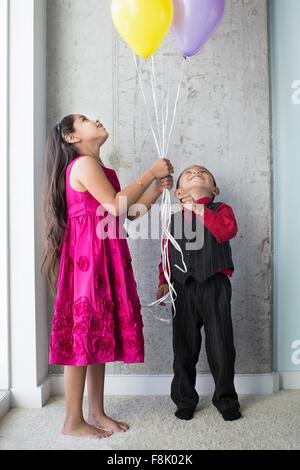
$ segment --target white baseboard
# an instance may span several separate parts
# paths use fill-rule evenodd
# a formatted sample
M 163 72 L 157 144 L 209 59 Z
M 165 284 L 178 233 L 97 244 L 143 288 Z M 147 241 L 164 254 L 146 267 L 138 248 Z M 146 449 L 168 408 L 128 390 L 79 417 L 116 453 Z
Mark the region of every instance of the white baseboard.
M 125 396 L 169 395 L 173 375 L 106 375 L 105 394 L 115 396 Z M 44 383 L 35 388 L 13 389 L 9 392 L 3 394 L 0 398 L 0 420 L 12 407 L 31 408 L 40 408 L 44 406 L 52 395 L 64 395 L 64 379 L 63 375 L 52 375 L 47 378 Z M 263 374 L 235 375 L 235 384 L 238 395 L 271 395 L 281 390 L 288 390 L 295 389 L 300 390 L 300 371 L 296 372 L 290 372 Z M 211 374 L 203 374 L 197 376 L 197 389 L 200 396 L 212 395 L 214 390 L 214 384 Z
M 49 376 L 42 384 L 36 387 L 32 388 L 11 388 L 11 408 L 42 408 L 47 402 L 51 396 L 51 379 Z
M 11 392 L 9 391 L 6 392 L 2 392 L 4 393 L 2 395 L 0 391 L 0 420 L 9 412 L 11 403 Z
M 112 395 L 142 396 L 151 395 L 169 395 L 171 383 L 173 375 L 160 375 L 156 376 L 152 375 L 107 375 L 105 381 L 105 395 Z M 275 373 L 268 374 L 235 375 L 235 384 L 238 395 L 271 395 L 279 391 L 279 376 Z M 211 375 L 207 374 L 197 376 L 197 389 L 200 396 L 212 395 L 214 391 L 214 383 Z M 64 384 L 63 375 L 51 375 L 51 395 L 64 395 Z
M 294 372 L 281 372 L 280 375 L 280 389 L 289 390 L 300 390 L 300 371 L 296 371 Z

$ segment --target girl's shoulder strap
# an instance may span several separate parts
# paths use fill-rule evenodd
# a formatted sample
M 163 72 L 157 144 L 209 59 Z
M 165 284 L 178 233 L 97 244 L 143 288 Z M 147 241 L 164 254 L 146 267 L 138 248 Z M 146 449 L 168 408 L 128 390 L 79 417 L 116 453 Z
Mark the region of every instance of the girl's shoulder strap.
M 68 165 L 66 169 L 65 175 L 66 179 L 66 188 L 68 189 L 72 189 L 70 190 L 75 191 L 71 186 L 70 181 L 70 175 L 72 168 L 75 163 L 79 158 L 83 157 L 83 155 L 77 155 Z
M 71 169 L 71 168 L 73 165 L 79 158 L 84 157 L 84 155 L 78 155 L 69 163 L 67 168 L 70 169 Z

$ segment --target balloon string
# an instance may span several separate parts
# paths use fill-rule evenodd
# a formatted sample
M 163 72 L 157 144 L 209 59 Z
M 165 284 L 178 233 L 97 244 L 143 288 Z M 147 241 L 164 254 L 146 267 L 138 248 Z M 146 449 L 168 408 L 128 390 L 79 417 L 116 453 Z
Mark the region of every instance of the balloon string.
M 150 116 L 148 103 L 146 97 L 144 90 L 143 83 L 140 71 L 139 69 L 136 55 L 133 52 L 133 57 L 136 68 L 136 70 L 138 75 L 139 83 L 142 94 L 144 101 L 148 120 L 156 146 L 159 157 L 161 156 L 161 153 L 157 137 L 154 130 L 151 120 L 151 116 Z
M 165 220 L 167 221 L 167 225 L 162 224 L 164 232 L 164 236 L 168 239 L 163 252 L 163 262 L 164 274 L 167 281 L 170 287 L 170 277 L 171 273 L 170 262 L 168 254 L 167 245 L 170 240 L 172 244 L 181 254 L 182 258 L 183 270 L 180 266 L 176 265 L 174 266 L 185 274 L 187 272 L 187 268 L 184 259 L 182 251 L 179 245 L 174 238 L 170 233 L 169 228 L 171 220 L 171 201 L 167 201 L 166 207 L 169 207 L 170 209 L 168 213 L 166 213 Z M 181 87 L 182 85 L 185 60 L 183 60 L 182 64 L 180 80 L 177 92 L 173 115 L 173 118 L 167 142 L 166 156 L 168 153 L 169 145 L 171 136 L 173 131 L 177 110 L 177 106 L 179 99 Z M 175 299 L 176 301 L 177 295 L 175 290 L 172 285 L 170 292 L 171 299 L 173 304 L 174 314 L 174 318 L 176 314 Z M 168 115 L 169 88 L 169 80 L 168 82 L 168 89 L 166 111 L 166 125 L 167 127 Z M 173 297 L 173 293 L 175 294 L 175 298 Z
M 168 245 L 170 241 L 181 254 L 182 256 L 183 270 L 180 266 L 176 265 L 174 266 L 184 273 L 188 271 L 184 259 L 182 251 L 180 247 L 172 235 L 170 234 L 169 227 L 171 220 L 171 209 L 170 192 L 165 189 L 164 196 L 168 199 L 162 201 L 162 212 L 161 216 L 163 229 L 162 246 L 161 250 L 162 252 L 162 265 L 164 276 L 169 287 L 169 292 L 163 298 L 159 299 L 148 306 L 157 306 L 164 302 L 165 303 L 172 303 L 173 307 L 174 314 L 172 318 L 174 319 L 176 315 L 176 308 L 175 303 L 177 296 L 176 290 L 171 282 L 171 269 L 169 256 L 168 251 Z M 172 298 L 170 302 L 165 302 L 168 297 Z M 164 244 L 164 239 L 166 241 Z
M 169 107 L 170 89 L 170 69 L 168 72 L 168 80 L 167 97 L 166 107 L 165 124 L 165 135 L 167 130 L 169 115 Z M 164 153 L 168 154 L 168 151 L 167 153 L 165 147 L 164 149 Z
M 183 58 L 181 70 L 181 75 L 176 97 L 174 109 L 172 122 L 168 138 L 167 142 L 166 153 L 167 155 L 169 149 L 170 141 L 173 131 L 174 127 L 177 110 L 177 107 L 180 95 L 181 87 L 182 87 L 183 77 L 186 61 L 186 60 L 187 59 Z
M 181 253 L 183 269 L 176 265 L 174 266 L 186 274 L 187 269 L 182 251 L 179 245 L 170 232 L 170 228 L 172 212 L 171 196 L 169 190 L 164 190 L 160 209 L 162 230 L 161 251 L 163 273 L 169 287 L 169 292 L 163 297 L 152 303 L 145 306 L 148 307 L 154 307 L 163 303 L 172 304 L 174 313 L 173 318 L 176 316 L 176 308 L 175 303 L 177 296 L 176 291 L 171 281 L 171 270 L 170 261 L 168 253 L 168 245 L 170 241 L 175 249 Z M 161 158 L 165 158 L 168 152 L 170 140 L 173 131 L 182 81 L 184 68 L 184 61 L 182 67 L 180 81 L 177 92 L 171 127 L 167 138 L 165 141 L 165 133 L 167 129 L 169 113 L 169 111 L 170 77 L 168 81 L 168 87 L 166 107 L 165 115 L 165 121 L 162 117 L 162 135 L 160 132 L 160 124 L 159 120 L 156 93 L 156 75 L 154 61 L 152 57 L 152 76 L 151 78 L 152 92 L 157 126 L 158 130 L 158 138 L 155 132 L 151 119 L 148 102 L 145 93 L 141 73 L 139 69 L 136 55 L 133 53 L 134 61 L 139 79 L 139 83 L 145 105 L 149 123 L 159 156 Z M 154 314 L 155 318 L 163 322 L 169 322 L 172 320 L 165 320 L 158 317 Z M 164 144 L 167 144 L 166 149 Z
M 164 88 L 162 83 L 161 85 L 161 109 L 162 127 L 162 150 L 163 156 L 165 153 L 165 123 L 164 118 L 165 120 L 164 101 Z M 164 77 L 164 69 L 163 64 L 164 66 L 164 62 L 162 59 L 162 77 Z
M 154 108 L 156 120 L 158 132 L 160 147 L 160 157 L 163 157 L 163 148 L 161 131 L 159 118 L 158 111 L 157 101 L 156 92 L 156 76 L 154 60 L 153 56 L 151 57 L 152 71 L 152 78 L 150 75 L 150 81 L 151 83 L 153 100 L 154 104 Z

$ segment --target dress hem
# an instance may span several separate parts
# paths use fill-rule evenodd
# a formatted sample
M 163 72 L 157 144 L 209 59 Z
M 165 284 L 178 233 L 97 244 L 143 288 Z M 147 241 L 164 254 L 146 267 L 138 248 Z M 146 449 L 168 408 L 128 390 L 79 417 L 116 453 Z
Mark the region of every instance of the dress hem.
M 67 361 L 61 361 L 49 362 L 49 366 L 66 366 L 83 367 L 87 367 L 91 365 L 95 365 L 110 364 L 114 363 L 133 364 L 140 364 L 145 363 L 145 359 L 142 359 L 138 360 L 131 360 L 133 361 L 127 360 L 129 361 L 121 360 L 109 360 L 101 362 L 100 361 L 94 362 L 93 361 L 86 363 L 67 363 Z

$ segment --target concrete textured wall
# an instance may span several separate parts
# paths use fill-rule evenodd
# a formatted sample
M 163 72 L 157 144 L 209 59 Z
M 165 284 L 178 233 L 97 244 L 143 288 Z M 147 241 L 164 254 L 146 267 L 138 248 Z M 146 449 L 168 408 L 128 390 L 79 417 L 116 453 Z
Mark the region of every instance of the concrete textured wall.
M 176 124 L 169 155 L 174 164 L 176 175 L 189 164 L 201 163 L 209 167 L 215 175 L 222 192 L 220 199 L 232 205 L 236 213 L 239 226 L 238 236 L 232 243 L 236 271 L 233 281 L 233 319 L 237 354 L 236 373 L 263 373 L 272 371 L 271 254 L 271 168 L 267 2 L 263 0 L 228 0 L 224 22 L 214 37 L 200 54 L 186 65 Z M 78 112 L 101 118 L 112 137 L 103 150 L 102 158 L 107 165 L 116 169 L 123 187 L 139 176 L 156 157 L 130 50 L 118 39 L 110 20 L 110 1 L 86 0 L 48 0 L 47 22 L 48 46 L 47 58 L 48 68 L 48 127 L 52 126 L 67 113 Z M 146 364 L 129 366 L 121 364 L 112 364 L 107 367 L 110 374 L 170 374 L 172 369 L 171 325 L 159 322 L 145 310 L 143 314 L 145 326 L 146 352 Z M 158 240 L 140 241 L 129 240 L 141 300 L 152 301 L 158 281 L 159 244 Z M 159 78 L 170 74 L 173 96 L 179 76 L 180 58 L 170 36 L 156 60 Z M 202 352 L 198 372 L 206 372 L 208 368 L 204 352 Z M 52 302 L 49 297 L 49 321 L 52 314 Z M 60 368 L 52 368 L 51 372 L 59 372 Z M 149 78 L 146 71 L 144 76 L 147 83 Z

